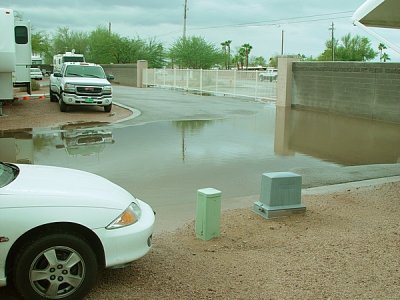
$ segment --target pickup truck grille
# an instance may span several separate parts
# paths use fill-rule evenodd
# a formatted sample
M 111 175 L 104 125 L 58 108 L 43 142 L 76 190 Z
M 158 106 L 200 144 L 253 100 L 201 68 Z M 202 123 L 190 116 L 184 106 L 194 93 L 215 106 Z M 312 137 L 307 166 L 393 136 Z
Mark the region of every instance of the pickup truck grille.
M 77 86 L 76 89 L 77 94 L 82 95 L 98 95 L 102 93 L 102 87 L 90 86 Z

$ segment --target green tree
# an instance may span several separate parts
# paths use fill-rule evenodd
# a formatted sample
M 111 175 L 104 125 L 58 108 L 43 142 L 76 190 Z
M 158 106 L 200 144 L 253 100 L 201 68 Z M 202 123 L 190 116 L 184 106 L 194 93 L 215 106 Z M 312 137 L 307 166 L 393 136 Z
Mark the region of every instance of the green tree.
M 380 60 L 382 63 L 383 50 L 388 48 L 386 46 L 386 45 L 382 43 L 379 43 L 378 48 L 378 49 L 380 53 Z
M 246 43 L 247 44 L 243 44 L 239 50 L 239 54 L 245 58 L 246 68 L 247 69 L 248 69 L 249 59 L 249 55 L 252 49 L 252 46 L 250 44 Z
M 32 32 L 31 36 L 32 46 L 32 53 L 38 54 L 41 55 L 44 60 L 44 62 L 49 64 L 52 63 L 52 58 L 53 56 L 51 44 L 49 36 L 45 33 L 41 31 L 39 32 Z
M 252 56 L 249 60 L 249 64 L 252 66 L 266 66 L 267 64 L 266 59 L 264 57 L 260 56 L 256 57 Z
M 84 32 L 74 31 L 70 31 L 69 27 L 59 27 L 56 32 L 54 36 L 52 41 L 53 49 L 53 54 L 64 53 L 67 51 L 72 51 L 74 48 L 76 53 L 77 53 L 86 55 L 88 50 L 88 34 Z
M 269 67 L 277 68 L 278 66 L 278 55 L 275 55 L 269 59 Z
M 368 38 L 357 35 L 353 37 L 349 33 L 341 38 L 339 42 L 335 40 L 335 60 L 340 61 L 367 61 L 371 60 L 375 58 L 377 54 L 371 47 L 371 43 Z M 326 43 L 326 48 L 324 52 L 318 57 L 318 60 L 326 61 L 330 61 L 332 57 L 332 41 L 328 40 Z
M 163 44 L 153 39 L 151 39 L 146 43 L 145 43 L 142 56 L 142 57 L 138 59 L 144 59 L 148 61 L 150 69 L 151 68 L 160 68 L 166 65 L 165 58 L 165 50 Z
M 386 45 L 382 43 L 381 42 L 378 46 L 378 49 L 380 53 L 379 54 L 380 62 L 385 62 L 389 60 L 390 60 L 390 58 L 388 54 L 382 51 L 386 49 L 387 49 Z
M 208 69 L 215 65 L 220 63 L 223 59 L 223 55 L 222 51 L 213 44 L 207 42 L 201 37 L 192 36 L 192 37 L 181 38 L 176 41 L 172 46 L 169 51 L 169 56 L 173 62 L 175 64 L 182 68 L 204 69 Z
M 381 61 L 385 62 L 391 60 L 388 54 L 387 53 L 383 53 L 381 57 Z

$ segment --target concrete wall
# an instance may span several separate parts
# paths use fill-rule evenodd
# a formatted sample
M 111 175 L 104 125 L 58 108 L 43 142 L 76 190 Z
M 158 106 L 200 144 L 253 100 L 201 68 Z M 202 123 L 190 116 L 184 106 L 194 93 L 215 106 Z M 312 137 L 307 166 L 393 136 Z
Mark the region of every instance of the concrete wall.
M 292 64 L 293 80 L 292 106 L 308 109 L 315 110 L 335 112 L 343 114 L 362 117 L 390 122 L 400 123 L 400 64 L 396 63 L 374 63 L 352 62 L 295 62 Z
M 106 74 L 110 74 L 114 75 L 114 83 L 129 86 L 137 87 L 137 64 L 109 64 L 105 65 L 102 65 L 106 73 Z

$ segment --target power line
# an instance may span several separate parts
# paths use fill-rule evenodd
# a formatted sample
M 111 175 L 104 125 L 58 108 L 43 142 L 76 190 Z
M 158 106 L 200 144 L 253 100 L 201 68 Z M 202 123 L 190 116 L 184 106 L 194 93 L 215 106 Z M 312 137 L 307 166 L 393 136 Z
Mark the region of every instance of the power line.
M 351 14 L 343 16 L 335 16 L 344 14 L 353 13 L 353 11 L 344 11 L 342 12 L 331 13 L 323 14 L 319 14 L 299 17 L 283 18 L 281 19 L 269 20 L 245 23 L 230 24 L 210 26 L 204 27 L 191 27 L 191 31 L 197 30 L 212 29 L 228 27 L 241 27 L 264 26 L 275 26 L 285 24 L 292 24 L 307 23 L 340 19 L 349 18 L 353 15 Z M 172 34 L 180 32 L 176 30 L 163 34 L 157 35 L 158 37 Z M 330 18 L 326 18 L 326 16 L 331 16 Z

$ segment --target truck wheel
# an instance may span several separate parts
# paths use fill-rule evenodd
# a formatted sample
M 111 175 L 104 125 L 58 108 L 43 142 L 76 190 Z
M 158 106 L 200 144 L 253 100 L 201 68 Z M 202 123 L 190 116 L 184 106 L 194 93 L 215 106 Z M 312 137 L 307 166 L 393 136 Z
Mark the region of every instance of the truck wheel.
M 62 93 L 63 92 L 60 92 L 60 96 L 59 101 L 60 111 L 63 112 L 67 112 L 68 106 L 63 100 Z
M 110 112 L 112 108 L 112 104 L 110 104 L 105 106 L 104 107 L 104 111 L 106 112 Z
M 81 299 L 86 295 L 96 282 L 98 273 L 98 263 L 95 254 L 87 241 L 78 235 L 65 233 L 46 233 L 26 243 L 20 250 L 16 257 L 13 272 L 13 280 L 17 290 L 24 299 L 61 299 L 66 300 L 77 299 Z
M 49 91 L 50 99 L 51 102 L 55 102 L 57 99 L 54 93 L 51 89 L 50 87 Z

